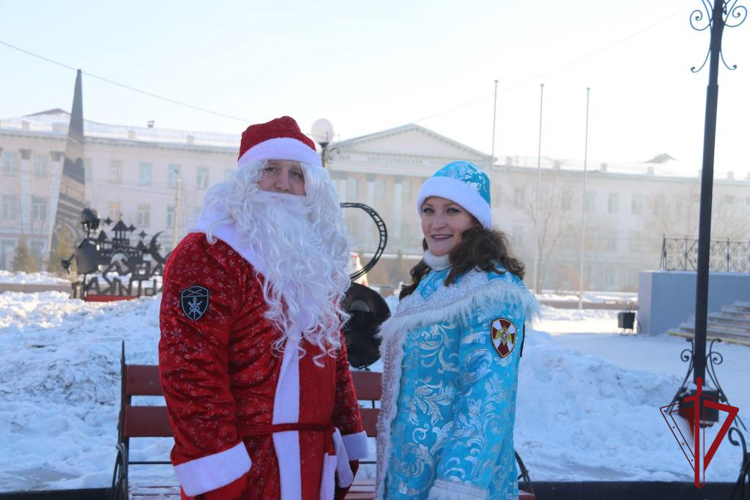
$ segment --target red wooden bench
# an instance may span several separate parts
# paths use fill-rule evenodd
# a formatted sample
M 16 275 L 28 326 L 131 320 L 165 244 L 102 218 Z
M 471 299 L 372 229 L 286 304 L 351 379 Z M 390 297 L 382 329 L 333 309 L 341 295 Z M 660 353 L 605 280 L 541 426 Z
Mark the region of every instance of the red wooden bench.
M 133 485 L 130 480 L 130 465 L 149 465 L 170 464 L 170 461 L 134 461 L 130 459 L 130 438 L 169 438 L 173 436 L 165 406 L 140 406 L 132 404 L 132 397 L 137 396 L 163 396 L 157 365 L 129 365 L 125 363 L 125 351 L 123 342 L 121 358 L 121 403 L 118 427 L 117 457 L 113 474 L 111 500 L 150 500 L 179 498 L 180 494 L 177 483 L 162 485 Z M 375 403 L 381 400 L 381 372 L 353 371 L 352 374 L 356 393 L 360 402 L 360 409 L 365 431 L 368 437 L 377 437 L 377 423 L 379 411 Z M 374 498 L 375 480 L 356 478 L 347 496 L 347 500 L 368 500 Z M 534 495 L 526 491 L 533 491 L 525 467 L 516 453 L 525 491 L 520 492 L 520 500 L 534 500 Z M 361 464 L 375 464 L 374 460 L 364 460 Z

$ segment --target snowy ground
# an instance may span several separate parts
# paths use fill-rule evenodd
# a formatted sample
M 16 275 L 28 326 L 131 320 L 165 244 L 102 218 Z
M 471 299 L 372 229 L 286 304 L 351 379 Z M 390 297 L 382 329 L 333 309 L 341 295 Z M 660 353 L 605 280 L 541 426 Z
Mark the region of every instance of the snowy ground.
M 25 294 L 8 292 L 0 294 L 0 436 L 0 491 L 109 487 L 115 458 L 116 430 L 119 399 L 119 363 L 121 339 L 126 341 L 128 363 L 156 364 L 157 359 L 158 325 L 158 298 L 106 304 L 84 303 L 59 292 Z M 565 481 L 582 480 L 637 480 L 692 481 L 692 471 L 658 409 L 669 403 L 687 369 L 678 356 L 689 343 L 673 337 L 643 337 L 615 334 L 616 311 L 543 309 L 543 319 L 528 336 L 522 357 L 515 438 L 516 446 L 535 480 Z M 750 388 L 741 386 L 750 373 L 750 348 L 733 345 L 720 345 L 724 361 L 717 371 L 732 404 L 739 407 L 745 423 L 750 425 Z M 709 481 L 735 481 L 739 469 L 740 451 L 725 440 L 706 472 Z M 132 459 L 166 458 L 171 444 L 166 440 L 133 440 Z M 134 477 L 171 476 L 170 467 L 134 468 Z M 706 431 L 706 439 L 713 440 L 717 427 Z
M 70 280 L 61 278 L 53 274 L 45 272 L 41 273 L 9 272 L 11 271 L 0 270 L 0 283 L 15 284 L 61 285 L 69 284 Z

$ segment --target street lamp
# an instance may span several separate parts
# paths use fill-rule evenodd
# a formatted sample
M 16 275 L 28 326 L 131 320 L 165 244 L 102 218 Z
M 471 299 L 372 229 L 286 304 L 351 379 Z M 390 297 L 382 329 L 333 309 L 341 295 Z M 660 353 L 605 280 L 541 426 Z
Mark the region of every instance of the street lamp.
M 327 148 L 332 141 L 334 136 L 333 124 L 328 120 L 324 118 L 320 118 L 312 124 L 311 134 L 313 138 L 321 147 L 321 158 L 323 167 L 325 168 L 328 160 L 327 153 Z

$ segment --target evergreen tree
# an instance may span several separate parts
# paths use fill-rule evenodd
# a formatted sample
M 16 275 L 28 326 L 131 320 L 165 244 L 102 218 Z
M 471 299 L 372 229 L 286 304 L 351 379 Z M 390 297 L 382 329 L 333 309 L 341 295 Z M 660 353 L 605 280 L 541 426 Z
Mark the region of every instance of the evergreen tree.
M 27 244 L 26 237 L 22 236 L 16 249 L 12 264 L 14 271 L 22 271 L 28 273 L 36 272 L 39 270 L 36 261 L 32 255 Z
M 68 277 L 69 275 L 62 265 L 62 260 L 69 260 L 76 250 L 70 240 L 70 233 L 68 229 L 63 226 L 57 235 L 55 247 L 51 250 L 47 270 L 62 277 Z M 73 260 L 70 267 L 70 274 L 76 274 L 76 262 Z

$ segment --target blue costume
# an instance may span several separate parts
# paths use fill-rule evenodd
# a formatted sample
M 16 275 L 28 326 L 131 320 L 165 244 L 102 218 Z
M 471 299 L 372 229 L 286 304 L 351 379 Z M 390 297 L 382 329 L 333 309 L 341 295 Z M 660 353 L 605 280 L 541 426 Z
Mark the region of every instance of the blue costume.
M 495 264 L 500 272 L 473 270 L 460 276 L 448 287 L 444 282 L 450 271 L 448 256 L 437 257 L 427 252 L 424 259 L 431 269 L 411 295 L 401 300 L 395 313 L 381 328 L 384 367 L 382 404 L 378 432 L 377 498 L 398 499 L 509 499 L 518 497 L 517 477 L 513 441 L 518 368 L 526 321 L 538 312 L 537 302 L 518 277 Z

